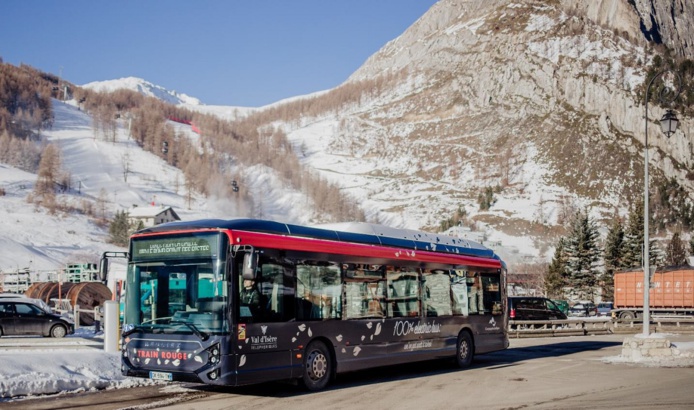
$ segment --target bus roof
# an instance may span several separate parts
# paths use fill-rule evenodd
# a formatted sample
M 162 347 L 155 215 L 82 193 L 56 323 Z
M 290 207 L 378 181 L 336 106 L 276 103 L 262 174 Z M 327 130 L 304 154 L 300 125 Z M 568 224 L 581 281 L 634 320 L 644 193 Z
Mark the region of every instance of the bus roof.
M 167 233 L 183 230 L 202 229 L 226 229 L 294 236 L 355 243 L 376 245 L 418 250 L 465 255 L 485 258 L 500 259 L 492 250 L 479 243 L 465 239 L 413 230 L 393 228 L 375 224 L 356 222 L 329 224 L 314 226 L 304 226 L 266 220 L 239 218 L 229 220 L 211 219 L 172 222 L 154 226 L 137 232 L 136 234 Z

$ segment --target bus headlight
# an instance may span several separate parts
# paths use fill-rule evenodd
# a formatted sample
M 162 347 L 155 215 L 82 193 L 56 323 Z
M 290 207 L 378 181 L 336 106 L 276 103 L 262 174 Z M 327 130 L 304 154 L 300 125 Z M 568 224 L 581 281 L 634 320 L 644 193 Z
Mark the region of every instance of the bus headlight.
M 218 342 L 217 344 L 212 345 L 211 347 L 207 349 L 209 353 L 208 359 L 208 363 L 212 365 L 215 365 L 219 363 L 220 359 L 220 350 Z

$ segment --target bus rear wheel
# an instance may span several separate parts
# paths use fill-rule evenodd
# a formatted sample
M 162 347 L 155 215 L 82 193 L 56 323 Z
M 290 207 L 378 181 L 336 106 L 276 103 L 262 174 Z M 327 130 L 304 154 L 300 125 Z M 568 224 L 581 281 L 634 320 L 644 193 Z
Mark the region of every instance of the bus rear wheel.
M 329 351 L 325 343 L 318 341 L 314 341 L 309 344 L 305 351 L 304 360 L 304 369 L 302 381 L 306 388 L 311 391 L 321 390 L 327 386 L 331 378 L 332 372 L 332 363 Z
M 469 367 L 472 362 L 474 354 L 474 343 L 472 337 L 468 331 L 462 331 L 458 337 L 457 346 L 457 351 L 456 360 L 458 367 L 463 368 Z

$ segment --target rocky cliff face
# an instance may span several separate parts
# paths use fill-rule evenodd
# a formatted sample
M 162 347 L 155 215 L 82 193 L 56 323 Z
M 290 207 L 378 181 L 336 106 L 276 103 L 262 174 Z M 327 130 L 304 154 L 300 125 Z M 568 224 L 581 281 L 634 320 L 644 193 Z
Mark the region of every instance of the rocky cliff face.
M 412 219 L 419 221 L 417 228 L 431 228 L 462 205 L 474 223 L 496 227 L 509 235 L 547 236 L 548 227 L 559 226 L 576 207 L 589 207 L 597 218 L 610 219 L 616 210 L 624 216 L 629 205 L 643 195 L 643 144 L 645 136 L 644 104 L 636 90 L 643 83 L 648 55 L 646 36 L 656 37 L 687 57 L 691 52 L 693 2 L 678 1 L 580 0 L 543 1 L 523 0 L 441 0 L 401 36 L 387 44 L 350 77 L 348 83 L 384 77 L 379 95 L 366 91 L 361 102 L 338 113 L 339 120 L 324 137 L 323 146 L 349 168 L 350 161 L 371 161 L 370 171 L 363 176 L 397 185 L 397 197 L 409 197 L 409 202 L 397 201 L 392 193 L 372 192 L 375 220 L 396 225 Z M 674 178 L 691 193 L 694 185 L 687 177 L 694 167 L 692 162 L 693 120 L 681 117 L 682 129 L 667 141 L 656 126 L 663 110 L 652 105 L 649 109 L 649 139 L 652 179 Z M 481 190 L 497 186 L 496 203 L 489 211 L 480 212 L 477 199 Z M 301 127 L 292 127 L 291 136 L 296 143 L 308 141 Z M 314 129 L 322 120 L 318 118 L 309 122 Z
M 694 2 L 686 0 L 562 0 L 561 5 L 567 13 L 573 10 L 601 26 L 611 28 L 622 34 L 626 33 L 631 40 L 641 43 L 645 41 L 665 45 L 673 51 L 675 55 L 690 59 L 694 58 Z
M 678 56 L 694 59 L 694 2 L 687 0 L 630 0 L 629 3 L 633 5 L 640 18 L 642 30 L 650 41 L 661 42 L 674 51 Z

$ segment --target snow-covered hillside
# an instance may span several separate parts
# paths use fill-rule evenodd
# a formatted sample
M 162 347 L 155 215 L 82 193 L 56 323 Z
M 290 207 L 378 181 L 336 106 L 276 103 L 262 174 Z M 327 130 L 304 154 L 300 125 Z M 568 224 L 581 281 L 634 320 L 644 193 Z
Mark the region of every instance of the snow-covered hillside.
M 173 105 L 183 104 L 194 105 L 200 105 L 201 103 L 198 99 L 176 91 L 168 90 L 163 87 L 156 85 L 137 77 L 126 77 L 118 79 L 93 82 L 82 85 L 83 88 L 91 89 L 98 92 L 112 92 L 119 89 L 126 89 L 138 92 L 146 96 L 151 96 Z
M 535 2 L 467 1 L 441 0 L 405 32 L 378 51 L 338 89 L 291 98 L 260 108 L 206 106 L 196 99 L 133 77 L 84 85 L 104 92 L 124 87 L 185 108 L 233 120 L 270 108 L 279 108 L 265 126 L 284 130 L 304 166 L 340 186 L 363 210 L 368 221 L 401 228 L 435 230 L 461 208 L 465 213 L 464 225 L 453 233 L 491 246 L 508 262 L 547 262 L 568 215 L 579 209 L 589 209 L 603 231 L 616 212 L 625 217 L 631 204 L 643 197 L 643 106 L 634 88 L 645 80 L 647 65 L 634 59 L 647 51 L 631 18 L 634 10 L 623 1 L 611 24 L 629 26 L 629 37 L 605 28 L 566 1 L 537 8 Z M 72 105 L 56 102 L 54 127 L 44 133 L 49 142 L 59 143 L 64 156 L 64 169 L 72 174 L 73 190 L 60 197 L 78 207 L 81 200 L 98 201 L 102 187 L 107 192 L 108 213 L 153 203 L 173 206 L 182 218 L 247 216 L 305 224 L 321 220 L 308 196 L 289 187 L 275 171 L 259 165 L 231 170 L 241 179 L 247 204 L 240 198 L 198 198 L 187 204 L 180 171 L 136 147 L 121 124 L 115 144 L 94 139 L 90 117 Z M 5 167 L 0 178 L 7 194 L 0 198 L 1 216 L 11 223 L 1 232 L 0 241 L 9 254 L 0 263 L 2 269 L 13 269 L 61 264 L 78 253 L 98 254 L 107 247 L 105 230 L 94 225 L 89 218 L 64 214 L 51 215 L 25 202 L 37 177 Z M 692 118 L 681 115 L 681 130 L 667 139 L 656 128 L 662 108 L 650 109 L 651 185 L 674 178 L 693 201 L 690 157 Z M 479 198 L 490 189 L 496 189 L 491 207 L 482 211 Z M 199 139 L 186 125 L 171 123 L 178 131 Z M 283 115 L 293 108 L 311 105 L 315 110 Z M 123 168 L 126 162 L 132 166 L 126 183 Z M 310 104 L 293 104 L 310 97 Z
M 58 202 L 75 209 L 91 207 L 97 218 L 103 213 L 110 220 L 116 211 L 127 211 L 136 206 L 171 206 L 182 220 L 189 220 L 203 218 L 227 218 L 252 215 L 241 201 L 194 195 L 188 200 L 182 172 L 156 156 L 141 149 L 128 135 L 125 123 L 121 122 L 114 143 L 95 138 L 90 116 L 77 108 L 76 104 L 54 100 L 54 126 L 42 133 L 46 141 L 57 145 L 61 149 L 62 170 L 70 174 L 71 188 L 57 194 Z M 93 217 L 77 212 L 68 213 L 59 211 L 51 215 L 47 209 L 27 202 L 34 188 L 38 176 L 0 163 L 0 185 L 5 191 L 5 195 L 0 197 L 0 219 L 4 222 L 0 234 L 0 272 L 8 273 L 28 267 L 33 271 L 58 270 L 68 263 L 97 262 L 103 251 L 124 251 L 108 243 L 108 226 L 98 226 Z M 261 211 L 264 218 L 305 222 L 301 215 L 310 215 L 310 202 L 301 194 L 280 185 L 270 170 L 256 167 L 248 172 L 250 186 L 241 187 L 266 200 Z M 177 131 L 195 139 L 200 137 L 186 125 L 171 123 Z
M 134 77 L 126 77 L 118 79 L 91 82 L 80 86 L 83 88 L 99 92 L 111 92 L 122 89 L 134 91 L 146 96 L 153 97 L 170 104 L 175 105 L 197 112 L 205 114 L 214 115 L 227 120 L 233 120 L 247 115 L 257 109 L 250 107 L 222 106 L 218 105 L 209 105 L 205 104 L 198 99 L 185 94 L 170 90 L 140 78 Z
M 120 121 L 115 142 L 102 141 L 92 127 L 92 118 L 75 104 L 53 100 L 54 120 L 52 128 L 42 131 L 46 142 L 56 144 L 61 150 L 61 170 L 70 175 L 71 188 L 58 194 L 58 202 L 73 209 L 84 210 L 91 208 L 93 215 L 60 211 L 51 215 L 48 209 L 28 202 L 38 176 L 0 163 L 0 186 L 5 192 L 0 198 L 0 218 L 4 221 L 0 234 L 0 273 L 9 273 L 26 268 L 32 271 L 55 271 L 70 263 L 97 262 L 103 251 L 124 251 L 108 243 L 108 226 L 98 226 L 95 220 L 103 216 L 110 220 L 116 211 L 127 211 L 136 206 L 171 206 L 183 220 L 250 216 L 301 223 L 307 222 L 306 216 L 312 214 L 311 204 L 304 195 L 285 187 L 272 171 L 261 166 L 243 170 L 245 184 L 241 188 L 248 191 L 252 197 L 263 198 L 263 203 L 253 212 L 241 200 L 231 201 L 214 197 L 204 198 L 197 195 L 188 200 L 182 172 L 156 156 L 143 150 L 128 136 L 126 122 Z M 177 133 L 186 135 L 192 140 L 199 140 L 200 136 L 192 131 L 190 126 L 171 122 Z M 142 82 L 114 80 L 105 90 L 113 90 Z M 157 96 L 174 94 L 152 84 L 153 89 L 161 91 Z M 232 112 L 236 107 L 224 107 L 227 112 Z

